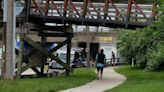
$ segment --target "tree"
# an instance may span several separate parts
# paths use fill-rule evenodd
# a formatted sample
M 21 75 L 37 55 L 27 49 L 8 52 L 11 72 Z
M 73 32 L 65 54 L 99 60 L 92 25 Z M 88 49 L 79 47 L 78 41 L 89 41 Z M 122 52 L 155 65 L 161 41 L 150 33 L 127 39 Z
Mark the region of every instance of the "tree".
M 160 67 L 164 62 L 164 26 L 163 27 L 164 23 L 164 4 L 161 3 L 160 6 L 160 11 L 159 15 L 156 20 L 153 24 L 147 27 L 141 29 L 133 30 L 125 30 L 121 32 L 120 33 L 117 44 L 118 50 L 120 53 L 126 60 L 129 64 L 131 62 L 132 58 L 135 60 L 137 65 L 141 67 L 146 68 L 150 70 L 152 70 L 159 69 Z

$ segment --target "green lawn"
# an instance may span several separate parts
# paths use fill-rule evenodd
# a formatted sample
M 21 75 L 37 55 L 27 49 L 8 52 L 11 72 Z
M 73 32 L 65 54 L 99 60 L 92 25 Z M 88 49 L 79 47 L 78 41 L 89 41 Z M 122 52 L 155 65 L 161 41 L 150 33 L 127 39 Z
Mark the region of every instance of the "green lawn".
M 0 92 L 56 92 L 60 90 L 62 90 L 73 87 L 81 85 L 91 81 L 96 78 L 95 70 L 92 68 L 88 69 L 84 68 L 78 68 L 80 69 L 75 69 L 75 72 L 69 76 L 65 77 L 67 76 L 63 76 L 48 78 L 42 78 L 26 79 L 16 80 L 12 81 L 10 80 L 11 81 L 6 81 L 0 80 Z
M 115 70 L 118 72 L 126 76 L 127 78 L 127 80 L 121 85 L 110 90 L 104 92 L 164 92 L 164 71 L 153 72 L 142 70 L 144 69 L 132 68 L 129 66 L 123 66 Z

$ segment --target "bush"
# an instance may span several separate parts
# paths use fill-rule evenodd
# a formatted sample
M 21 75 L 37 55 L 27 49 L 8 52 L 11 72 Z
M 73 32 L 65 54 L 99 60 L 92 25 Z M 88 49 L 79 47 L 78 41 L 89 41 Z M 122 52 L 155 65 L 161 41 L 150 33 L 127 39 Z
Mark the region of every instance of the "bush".
M 151 52 L 147 63 L 147 69 L 150 70 L 156 70 L 160 69 L 160 65 L 164 63 L 164 55 L 163 57 L 164 53 L 164 45 L 159 44 L 157 47 L 157 50 L 153 50 L 152 53 Z

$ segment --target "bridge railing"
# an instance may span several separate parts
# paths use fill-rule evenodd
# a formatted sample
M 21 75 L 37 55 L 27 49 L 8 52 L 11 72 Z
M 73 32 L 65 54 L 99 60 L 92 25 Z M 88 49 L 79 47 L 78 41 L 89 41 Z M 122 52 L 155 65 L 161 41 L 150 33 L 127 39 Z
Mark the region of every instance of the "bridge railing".
M 30 14 L 33 15 L 37 15 L 47 17 L 62 17 L 76 19 L 80 18 L 91 19 L 112 20 L 110 21 L 127 21 L 128 15 L 128 11 L 129 13 L 130 11 L 130 17 L 128 21 L 133 22 L 147 22 L 151 21 L 153 16 L 152 15 L 153 5 L 137 4 L 136 3 L 132 4 L 131 5 L 131 10 L 129 11 L 128 10 L 129 5 L 127 4 L 109 3 L 108 4 L 107 14 L 105 16 L 105 3 L 91 3 L 93 2 L 88 3 L 87 7 L 84 7 L 84 2 L 73 2 L 70 0 L 69 2 L 65 3 L 61 1 L 45 0 L 31 0 L 31 9 Z M 88 9 L 84 12 L 84 8 Z M 84 14 L 85 12 L 87 14 Z M 66 4 L 68 5 L 65 5 Z

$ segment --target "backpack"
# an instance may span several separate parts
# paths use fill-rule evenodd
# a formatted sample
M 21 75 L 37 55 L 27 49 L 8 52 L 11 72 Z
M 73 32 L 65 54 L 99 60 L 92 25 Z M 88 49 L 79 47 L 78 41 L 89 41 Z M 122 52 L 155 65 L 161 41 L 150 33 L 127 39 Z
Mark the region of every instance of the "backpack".
M 98 54 L 98 58 L 97 63 L 101 63 L 104 64 L 105 55 L 103 53 L 99 53 L 101 54 Z

